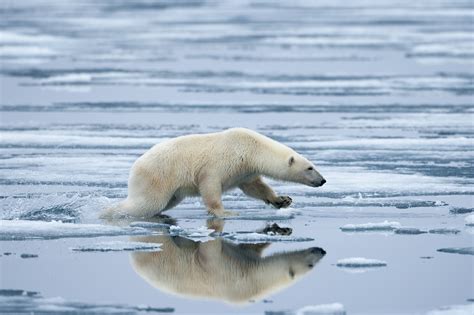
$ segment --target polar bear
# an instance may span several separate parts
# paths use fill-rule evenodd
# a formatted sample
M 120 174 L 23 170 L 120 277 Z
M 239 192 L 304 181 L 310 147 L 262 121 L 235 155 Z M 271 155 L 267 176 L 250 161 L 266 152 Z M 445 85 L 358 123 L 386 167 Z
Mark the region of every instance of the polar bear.
M 236 244 L 220 239 L 204 242 L 197 242 L 181 237 L 172 237 L 168 235 L 156 236 L 132 237 L 133 241 L 161 244 L 161 251 L 153 252 L 135 252 L 131 254 L 131 262 L 134 269 L 141 277 L 154 287 L 166 292 L 187 297 L 214 299 L 239 304 L 262 299 L 273 293 L 291 285 L 308 273 L 323 258 L 326 253 L 323 248 L 315 247 L 295 251 L 275 253 L 269 256 L 262 257 L 262 252 L 270 243 L 250 244 Z
M 288 207 L 293 200 L 287 196 L 278 196 L 262 179 L 261 175 L 280 180 L 294 182 L 314 187 L 322 186 L 326 181 L 311 162 L 287 146 L 249 129 L 241 128 L 233 128 L 221 132 L 206 134 L 187 135 L 161 142 L 139 157 L 133 165 L 130 174 L 128 184 L 128 195 L 126 200 L 106 210 L 101 217 L 131 216 L 136 217 L 151 217 L 176 206 L 187 196 L 201 196 L 209 213 L 219 217 L 236 214 L 224 209 L 221 198 L 223 192 L 238 187 L 248 196 L 261 200 L 277 208 Z

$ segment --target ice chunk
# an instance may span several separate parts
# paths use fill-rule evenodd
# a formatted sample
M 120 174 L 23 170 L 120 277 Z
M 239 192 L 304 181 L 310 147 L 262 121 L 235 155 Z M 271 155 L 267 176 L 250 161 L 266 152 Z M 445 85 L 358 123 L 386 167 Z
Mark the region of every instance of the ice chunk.
M 465 217 L 465 224 L 468 226 L 474 226 L 474 214 L 472 214 Z
M 23 253 L 25 254 L 21 254 L 20 257 L 24 259 L 29 258 L 36 258 L 39 256 L 35 254 L 31 254 Z
M 131 227 L 140 227 L 149 229 L 158 228 L 169 228 L 170 226 L 171 225 L 164 223 L 152 222 L 140 221 L 136 221 L 138 222 L 133 222 L 128 225 Z
M 381 260 L 362 258 L 364 257 L 352 257 L 354 258 L 349 258 L 341 259 L 337 261 L 336 266 L 340 267 L 349 268 L 359 268 L 378 267 L 382 267 L 387 265 L 387 262 Z
M 129 235 L 143 235 L 150 234 L 150 231 L 139 227 L 123 227 L 93 224 L 79 224 L 55 222 L 32 221 L 16 220 L 0 220 L 0 240 L 16 240 L 39 239 L 52 239 L 78 237 L 91 237 L 106 236 Z
M 354 232 L 375 231 L 391 231 L 395 229 L 400 227 L 400 223 L 398 222 L 390 222 L 386 220 L 383 222 L 375 223 L 353 224 L 347 224 L 339 228 L 343 231 L 346 232 Z
M 435 310 L 430 311 L 425 315 L 470 315 L 474 314 L 474 304 L 467 304 L 465 305 L 455 305 L 442 307 Z
M 346 314 L 344 306 L 340 303 L 333 303 L 329 304 L 313 305 L 306 306 L 297 310 L 295 314 L 296 315 L 344 315 Z
M 459 229 L 451 228 L 438 228 L 436 229 L 431 229 L 430 228 L 429 233 L 434 234 L 457 234 L 461 232 Z
M 82 246 L 71 248 L 72 251 L 87 252 L 106 252 L 115 251 L 113 252 L 120 251 L 159 251 L 162 244 L 156 243 L 130 242 L 120 241 L 113 241 L 111 242 L 103 242 L 91 245 Z
M 174 308 L 167 307 L 159 308 L 147 306 L 138 306 L 119 304 L 99 304 L 74 301 L 69 301 L 61 297 L 45 298 L 41 296 L 38 292 L 19 290 L 5 290 L 0 290 L 0 313 L 5 314 L 31 314 L 35 313 L 42 314 L 80 314 L 84 313 L 91 314 L 135 314 L 143 312 L 162 313 L 170 313 L 174 312 Z
M 250 243 L 273 242 L 300 242 L 313 241 L 313 238 L 304 237 L 300 237 L 281 235 L 272 235 L 262 234 L 255 232 L 246 232 L 244 233 L 237 233 L 223 234 L 224 238 L 234 241 L 238 243 Z
M 452 207 L 450 210 L 451 213 L 456 214 L 462 214 L 474 212 L 474 208 L 455 207 Z
M 409 227 L 402 227 L 394 230 L 395 233 L 397 234 L 414 235 L 423 234 L 428 232 L 417 228 Z
M 169 234 L 173 236 L 179 236 L 187 238 L 193 240 L 203 242 L 214 239 L 211 235 L 216 231 L 203 226 L 198 228 L 188 228 L 184 229 L 181 227 L 173 225 L 172 224 L 169 228 Z
M 443 248 L 436 250 L 439 252 L 449 253 L 453 253 L 465 255 L 474 255 L 474 247 L 467 247 L 459 248 L 461 247 L 454 248 L 454 247 L 452 248 Z

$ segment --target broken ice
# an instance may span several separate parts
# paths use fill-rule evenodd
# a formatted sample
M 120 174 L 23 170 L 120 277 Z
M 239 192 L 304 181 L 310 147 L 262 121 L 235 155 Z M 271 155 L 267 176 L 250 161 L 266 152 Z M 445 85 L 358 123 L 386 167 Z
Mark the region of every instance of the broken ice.
M 151 232 L 145 229 L 137 227 L 122 227 L 94 224 L 79 224 L 55 222 L 32 221 L 14 220 L 0 220 L 0 240 L 17 240 L 40 239 L 52 239 L 78 237 L 118 236 L 119 235 L 141 235 L 150 234 Z
M 120 241 L 112 241 L 110 242 L 103 242 L 95 244 L 75 247 L 70 249 L 73 251 L 84 252 L 109 252 L 114 251 L 112 252 L 125 251 L 157 251 L 161 250 L 161 244 L 157 243 L 130 242 Z
M 407 227 L 402 227 L 394 230 L 395 233 L 398 234 L 411 235 L 415 235 L 427 233 L 427 231 L 418 229 L 419 228 Z
M 395 229 L 400 227 L 400 223 L 398 222 L 390 222 L 386 220 L 387 221 L 376 223 L 352 224 L 347 224 L 339 228 L 343 231 L 346 232 L 353 232 L 374 231 L 391 231 Z
M 452 248 L 442 248 L 437 250 L 438 252 L 449 253 L 459 254 L 466 255 L 474 255 L 474 247 L 454 247 Z
M 349 268 L 359 268 L 378 267 L 382 267 L 387 266 L 387 262 L 381 260 L 373 259 L 369 259 L 361 257 L 352 257 L 354 258 L 349 258 L 341 259 L 337 261 L 336 266 L 340 267 Z
M 313 238 L 305 237 L 300 237 L 280 235 L 272 235 L 262 234 L 254 232 L 250 232 L 248 233 L 237 233 L 223 234 L 223 237 L 229 240 L 239 243 L 249 243 L 272 242 L 302 242 L 313 241 Z

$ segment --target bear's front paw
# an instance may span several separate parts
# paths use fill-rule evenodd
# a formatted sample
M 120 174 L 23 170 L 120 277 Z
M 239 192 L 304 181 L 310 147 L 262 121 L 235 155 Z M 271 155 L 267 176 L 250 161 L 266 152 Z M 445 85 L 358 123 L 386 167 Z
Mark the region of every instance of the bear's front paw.
M 279 209 L 280 208 L 285 208 L 290 206 L 292 202 L 292 199 L 288 196 L 279 196 L 274 200 L 276 201 L 272 202 L 273 206 L 274 206 Z

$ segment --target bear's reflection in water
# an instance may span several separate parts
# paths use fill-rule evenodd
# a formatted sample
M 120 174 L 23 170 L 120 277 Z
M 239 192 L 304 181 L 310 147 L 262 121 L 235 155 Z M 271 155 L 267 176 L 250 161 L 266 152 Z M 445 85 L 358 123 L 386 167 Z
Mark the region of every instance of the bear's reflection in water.
M 133 237 L 134 241 L 157 243 L 162 243 L 162 251 L 156 252 L 136 252 L 131 254 L 132 265 L 137 273 L 153 286 L 166 292 L 190 297 L 215 299 L 233 303 L 244 303 L 263 298 L 274 292 L 287 287 L 309 272 L 326 253 L 323 249 L 316 247 L 290 252 L 276 253 L 262 258 L 262 252 L 270 243 L 252 244 L 236 244 L 220 239 L 204 242 L 197 242 L 178 236 L 161 235 L 159 236 Z

